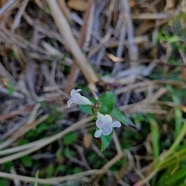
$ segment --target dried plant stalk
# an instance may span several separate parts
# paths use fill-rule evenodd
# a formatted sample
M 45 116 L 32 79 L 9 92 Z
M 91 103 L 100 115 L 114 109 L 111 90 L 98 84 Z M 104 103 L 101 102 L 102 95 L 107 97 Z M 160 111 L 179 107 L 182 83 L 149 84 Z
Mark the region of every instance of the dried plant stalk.
M 75 60 L 78 66 L 81 70 L 85 76 L 87 80 L 90 84 L 93 84 L 98 81 L 98 79 L 95 73 L 91 67 L 88 63 L 86 58 L 84 54 L 83 54 L 74 37 L 70 28 L 70 27 L 63 14 L 60 10 L 56 1 L 57 0 L 47 0 L 49 6 L 51 10 L 53 17 L 58 28 L 66 43 L 68 48 L 76 60 Z

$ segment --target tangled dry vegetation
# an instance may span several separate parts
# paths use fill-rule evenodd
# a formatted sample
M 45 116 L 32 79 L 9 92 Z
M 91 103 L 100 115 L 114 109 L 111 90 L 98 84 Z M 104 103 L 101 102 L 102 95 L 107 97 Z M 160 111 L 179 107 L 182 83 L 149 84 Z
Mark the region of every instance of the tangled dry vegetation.
M 132 185 L 165 185 L 169 186 L 185 184 L 186 169 L 183 165 L 186 159 L 184 137 L 185 133 L 184 117 L 185 105 L 186 51 L 185 41 L 186 35 L 185 13 L 186 5 L 185 0 L 140 0 L 46 0 L 0 0 L 0 20 L 0 129 L 0 185 L 32 185 L 37 183 L 45 185 Z M 75 87 L 81 88 L 86 95 L 100 94 L 109 90 L 114 91 L 117 96 L 117 105 L 124 114 L 131 118 L 136 126 L 126 127 L 116 130 L 112 143 L 106 151 L 100 153 L 100 141 L 92 137 L 95 130 L 95 124 L 92 119 L 79 111 L 75 106 L 67 110 L 66 103 L 70 90 Z

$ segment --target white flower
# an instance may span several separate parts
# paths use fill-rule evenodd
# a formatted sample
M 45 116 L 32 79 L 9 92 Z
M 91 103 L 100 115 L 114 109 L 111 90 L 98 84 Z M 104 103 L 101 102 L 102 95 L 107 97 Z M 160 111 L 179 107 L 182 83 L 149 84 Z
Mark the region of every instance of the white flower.
M 113 128 L 118 127 L 122 126 L 120 125 L 122 124 L 118 121 L 116 121 L 112 122 L 112 117 L 109 115 L 104 115 L 98 112 L 97 115 L 96 126 L 100 129 L 98 130 L 94 133 L 94 137 L 98 138 L 98 136 L 99 138 L 102 134 L 106 136 L 110 134 L 111 134 L 111 133 L 113 129 Z
M 92 105 L 93 103 L 88 100 L 90 99 L 85 98 L 87 97 L 82 96 L 78 93 L 79 91 L 80 93 L 81 89 L 76 89 L 78 90 L 73 89 L 72 91 L 71 89 L 70 96 L 71 96 L 67 103 L 67 105 L 68 109 L 71 105 L 71 104 L 75 103 L 73 104 L 88 105 Z

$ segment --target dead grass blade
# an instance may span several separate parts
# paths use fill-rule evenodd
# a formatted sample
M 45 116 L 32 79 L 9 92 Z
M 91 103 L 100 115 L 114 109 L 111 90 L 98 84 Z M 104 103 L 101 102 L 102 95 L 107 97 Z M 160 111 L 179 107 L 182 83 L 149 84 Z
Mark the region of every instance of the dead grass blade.
M 56 0 L 50 1 L 52 0 L 47 0 L 48 3 L 52 13 L 53 17 L 60 32 L 63 37 L 68 48 L 76 60 L 77 64 L 82 71 L 86 78 L 90 84 L 95 84 L 98 80 L 98 79 L 95 73 L 91 67 L 88 63 L 86 58 L 84 54 L 82 52 L 76 41 L 68 24 L 63 14 L 60 10 L 57 4 Z

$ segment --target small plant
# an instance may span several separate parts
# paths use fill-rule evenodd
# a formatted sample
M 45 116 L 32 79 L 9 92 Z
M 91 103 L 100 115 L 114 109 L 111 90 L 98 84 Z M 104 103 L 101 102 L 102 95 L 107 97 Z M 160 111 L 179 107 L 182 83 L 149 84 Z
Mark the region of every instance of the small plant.
M 128 126 L 129 125 L 133 125 L 132 121 L 127 117 L 123 115 L 121 111 L 116 108 L 115 109 L 116 98 L 113 92 L 106 92 L 96 99 L 92 98 L 89 99 L 83 96 L 79 93 L 82 89 L 76 89 L 78 90 L 73 89 L 70 93 L 70 97 L 67 103 L 68 108 L 73 104 L 78 104 L 80 109 L 84 112 L 90 115 L 93 115 L 96 121 L 96 130 L 94 134 L 95 139 L 96 138 L 100 138 L 102 143 L 101 147 L 101 151 L 105 150 L 110 144 L 111 140 L 112 140 L 113 128 L 117 128 L 121 127 L 121 123 Z M 112 121 L 114 120 L 112 118 L 116 119 L 116 121 Z

